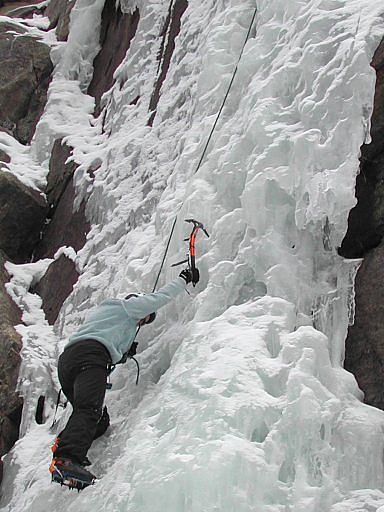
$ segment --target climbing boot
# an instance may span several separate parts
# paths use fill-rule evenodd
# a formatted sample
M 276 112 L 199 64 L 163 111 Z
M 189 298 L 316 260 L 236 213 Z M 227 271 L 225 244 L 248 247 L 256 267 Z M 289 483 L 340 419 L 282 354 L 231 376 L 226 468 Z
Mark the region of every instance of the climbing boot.
M 49 469 L 52 477 L 52 481 L 68 487 L 72 489 L 82 490 L 90 485 L 94 485 L 96 477 L 94 475 L 79 464 L 75 463 L 69 459 L 63 458 L 53 458 L 52 462 Z

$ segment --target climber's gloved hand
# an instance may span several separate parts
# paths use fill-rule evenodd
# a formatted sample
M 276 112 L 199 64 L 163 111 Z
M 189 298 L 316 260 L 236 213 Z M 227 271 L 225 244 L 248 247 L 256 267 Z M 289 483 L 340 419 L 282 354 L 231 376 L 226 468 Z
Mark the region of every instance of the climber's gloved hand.
M 185 269 L 180 272 L 179 277 L 183 278 L 187 285 L 188 284 L 192 282 L 194 285 L 199 282 L 199 278 L 200 278 L 199 274 L 199 270 L 196 268 L 192 269 L 188 268 Z

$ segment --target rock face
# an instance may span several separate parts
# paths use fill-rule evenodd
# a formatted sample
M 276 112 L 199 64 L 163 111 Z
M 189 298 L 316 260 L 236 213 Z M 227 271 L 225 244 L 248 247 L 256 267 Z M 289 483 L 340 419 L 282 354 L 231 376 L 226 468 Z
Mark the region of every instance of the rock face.
M 77 166 L 73 163 L 65 164 L 72 150 L 57 140 L 52 151 L 46 194 L 48 202 L 37 192 L 28 188 L 9 172 L 0 171 L 0 391 L 0 457 L 10 449 L 18 438 L 23 402 L 15 391 L 20 363 L 21 338 L 13 327 L 21 322 L 21 313 L 6 292 L 5 283 L 10 279 L 4 268 L 4 262 L 8 259 L 18 264 L 45 257 L 52 257 L 61 246 L 66 245 L 78 250 L 84 245 L 89 227 L 85 217 L 85 202 L 75 213 L 73 208 L 75 196 L 73 176 Z M 49 47 L 27 35 L 19 25 L 4 22 L 0 24 L 0 131 L 6 131 L 22 143 L 28 143 L 31 139 L 46 102 L 46 95 L 52 69 Z M 50 265 L 47 272 L 34 291 L 40 294 L 43 300 L 43 308 L 49 322 L 53 324 L 64 301 L 71 292 L 78 276 L 74 261 L 62 255 Z M 51 28 L 55 27 L 58 40 L 65 40 L 68 35 L 69 13 L 75 1 L 53 0 L 46 11 L 51 20 Z M 11 159 L 4 151 L 0 151 L 0 168 L 5 168 Z M 29 16 L 34 8 L 21 6 L 15 15 Z M 0 483 L 2 476 L 2 464 L 0 460 Z M 16 32 L 18 36 L 8 34 L 9 30 Z
M 362 147 L 361 170 L 356 186 L 357 205 L 350 213 L 348 231 L 340 249 L 340 254 L 348 258 L 365 257 L 358 272 L 356 280 L 356 315 L 354 325 L 350 328 L 346 342 L 346 350 L 345 367 L 355 375 L 360 388 L 365 392 L 365 402 L 384 410 L 384 266 L 384 143 L 384 39 L 375 53 L 372 64 L 376 70 L 377 78 L 371 134 L 373 142 Z
M 94 70 L 93 77 L 88 89 L 88 93 L 96 98 L 96 113 L 99 113 L 99 107 L 102 94 L 110 89 L 114 82 L 113 75 L 115 71 L 124 58 L 132 40 L 136 33 L 139 20 L 139 10 L 137 9 L 131 14 L 123 14 L 119 6 L 115 8 L 116 2 L 113 0 L 106 0 L 102 14 L 102 19 L 100 39 L 101 50 L 94 60 Z
M 27 35 L 22 35 L 23 31 L 20 27 L 4 21 L 0 26 L 0 60 L 1 64 L 0 83 L 0 127 L 12 135 L 23 144 L 28 143 L 31 139 L 46 102 L 46 96 L 52 70 L 52 65 L 49 54 L 50 50 L 48 46 Z M 17 32 L 20 36 L 16 36 L 7 32 L 10 31 Z
M 41 231 L 45 221 L 48 210 L 46 202 L 40 194 L 28 188 L 10 173 L 0 171 L 0 247 L 15 263 L 21 263 L 29 260 L 35 247 L 39 240 Z
M 21 322 L 21 313 L 6 292 L 5 283 L 10 279 L 4 268 L 5 260 L 12 260 L 16 263 L 23 263 L 30 260 L 43 228 L 48 210 L 48 206 L 45 200 L 39 193 L 28 188 L 9 172 L 0 171 L 0 355 L 0 456 L 4 455 L 13 445 L 18 438 L 18 434 L 23 402 L 15 391 L 20 363 L 21 338 L 13 327 Z M 31 139 L 46 102 L 46 95 L 52 69 L 49 47 L 26 34 L 21 27 L 8 22 L 0 22 L 0 131 L 8 132 L 22 143 L 28 143 Z M 4 168 L 11 158 L 4 152 L 0 150 L 0 168 Z M 28 16 L 36 9 L 27 7 L 18 9 L 18 16 Z M 0 482 L 2 477 L 2 464 L 0 464 Z M 12 4 L 3 8 L 12 9 Z
M 41 15 L 44 11 L 44 7 L 39 7 L 35 4 L 29 5 L 24 5 L 17 7 L 18 3 L 17 2 L 13 8 L 12 4 L 8 5 L 6 15 L 11 18 L 33 18 L 33 15 L 36 14 Z
M 177 0 L 173 3 L 171 3 L 166 21 L 161 34 L 162 42 L 158 56 L 159 66 L 159 70 L 153 94 L 152 94 L 149 107 L 151 114 L 148 122 L 148 126 L 152 126 L 156 113 L 157 106 L 160 98 L 161 87 L 166 77 L 169 67 L 172 55 L 175 48 L 175 40 L 180 31 L 181 25 L 181 19 L 188 5 L 188 0 Z
M 43 308 L 47 321 L 52 326 L 56 320 L 63 303 L 72 291 L 74 286 L 77 281 L 79 275 L 75 267 L 75 263 L 64 255 L 62 255 L 50 265 L 45 275 L 36 286 L 33 291 L 42 297 L 43 301 Z
M 85 215 L 85 202 L 83 201 L 78 210 L 74 212 L 75 189 L 73 183 L 73 175 L 77 167 L 75 163 L 66 161 L 71 154 L 71 148 L 65 145 L 60 138 L 54 143 L 50 161 L 50 171 L 48 176 L 47 195 L 50 207 L 49 222 L 44 228 L 41 240 L 34 250 L 34 259 L 53 257 L 58 249 L 63 246 L 71 247 L 76 251 L 80 250 L 84 245 L 90 227 Z M 78 274 L 73 261 L 62 255 L 54 262 L 50 266 L 47 272 L 33 291 L 39 294 L 43 300 L 42 306 L 49 324 L 54 323 L 63 303 L 71 292 L 78 278 Z
M 77 167 L 77 165 L 73 162 L 66 164 L 67 159 L 71 156 L 72 152 L 71 148 L 62 143 L 62 139 L 57 139 L 54 143 L 51 153 L 49 165 L 49 173 L 47 179 L 47 185 L 46 192 L 49 203 L 51 207 L 56 208 L 61 198 L 70 182 Z
M 63 246 L 68 246 L 72 247 L 77 251 L 82 248 L 86 240 L 86 235 L 89 230 L 89 224 L 86 219 L 85 214 L 85 202 L 82 203 L 77 211 L 74 211 L 75 190 L 73 183 L 73 175 L 77 167 L 75 163 L 65 163 L 71 152 L 71 148 L 61 144 L 61 140 L 57 140 L 54 145 L 50 161 L 50 171 L 48 177 L 47 195 L 50 208 L 50 212 L 48 217 L 49 221 L 44 228 L 41 240 L 36 247 L 34 253 L 34 259 L 53 257 L 57 250 Z
M 86 235 L 89 230 L 89 224 L 86 220 L 85 213 L 85 203 L 83 202 L 77 211 L 73 211 L 75 195 L 75 190 L 71 179 L 59 201 L 49 222 L 44 228 L 42 238 L 40 242 L 37 246 L 34 255 L 35 259 L 53 257 L 57 250 L 63 246 L 68 246 L 72 247 L 77 251 L 83 247 L 86 240 Z
M 66 163 L 66 162 L 73 152 L 70 147 L 63 143 L 62 139 L 56 139 L 51 152 L 51 157 L 49 163 L 49 171 L 47 181 L 47 187 L 46 191 L 48 202 L 52 208 L 56 208 L 59 203 L 61 196 L 64 194 L 65 190 L 71 181 L 74 173 L 78 167 L 74 162 Z
M 345 367 L 355 375 L 360 388 L 365 392 L 365 402 L 378 408 L 384 409 L 384 288 L 384 246 L 382 244 L 368 253 L 356 277 L 356 313 L 354 325 L 350 327 L 346 345 L 346 352 Z
M 49 17 L 50 23 L 49 29 L 52 29 L 56 27 L 56 36 L 59 41 L 66 41 L 69 33 L 69 29 L 70 13 L 75 3 L 75 0 L 68 1 L 66 0 L 51 0 L 44 14 Z
M 4 151 L 0 150 L 0 164 L 3 163 L 8 163 L 10 162 L 10 158 Z
M 384 39 L 375 53 L 372 64 L 376 71 L 377 78 L 373 113 L 371 121 L 371 143 L 361 147 L 361 160 L 360 173 L 357 178 L 356 189 L 357 205 L 350 211 L 347 233 L 343 241 L 340 252 L 344 257 L 355 258 L 363 257 L 370 250 L 379 245 L 384 235 L 384 114 Z
M 5 283 L 9 281 L 9 277 L 4 268 L 4 264 L 7 258 L 4 253 L 0 250 L 0 315 L 1 319 L 0 326 L 0 457 L 6 453 L 13 445 L 18 438 L 18 432 L 23 402 L 14 390 L 17 382 L 18 372 L 20 363 L 21 337 L 14 329 L 14 325 L 21 323 L 21 313 L 16 306 L 7 293 L 5 287 Z

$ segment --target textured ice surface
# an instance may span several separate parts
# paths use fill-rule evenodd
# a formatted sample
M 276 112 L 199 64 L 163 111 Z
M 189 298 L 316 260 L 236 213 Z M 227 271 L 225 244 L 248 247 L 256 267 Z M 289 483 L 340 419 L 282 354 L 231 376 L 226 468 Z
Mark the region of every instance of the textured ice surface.
M 43 167 L 54 138 L 63 136 L 76 148 L 78 199 L 88 196 L 87 214 L 93 224 L 85 246 L 74 259 L 82 275 L 62 310 L 54 330 L 47 326 L 36 300 L 29 294 L 25 268 L 14 268 L 12 286 L 25 296 L 31 322 L 23 328 L 26 358 L 19 378 L 22 392 L 30 384 L 23 419 L 23 435 L 6 459 L 1 510 L 9 512 L 72 511 L 139 512 L 381 512 L 384 508 L 383 481 L 384 413 L 363 404 L 354 377 L 342 369 L 344 341 L 348 324 L 353 318 L 353 280 L 359 261 L 345 261 L 336 253 L 347 226 L 348 213 L 355 203 L 354 190 L 360 146 L 369 136 L 375 77 L 369 63 L 384 31 L 383 8 L 376 0 L 259 0 L 256 20 L 229 97 L 199 173 L 193 174 L 227 87 L 255 9 L 254 1 L 189 0 L 152 129 L 147 126 L 149 103 L 156 75 L 160 33 L 169 3 L 149 0 L 137 1 L 141 14 L 137 33 L 124 62 L 116 69 L 116 85 L 102 98 L 107 110 L 103 134 L 100 121 L 92 121 L 92 100 L 82 93 L 90 77 L 90 65 L 98 47 L 97 28 L 102 7 L 101 1 L 80 0 L 72 16 L 69 44 L 56 47 L 57 71 L 50 89 L 48 105 L 31 146 L 31 154 Z M 50 432 L 53 399 L 44 425 L 34 424 L 33 405 L 41 393 L 53 396 L 57 355 L 90 308 L 108 296 L 152 288 L 175 213 L 179 218 L 161 284 L 177 274 L 169 265 L 185 256 L 182 240 L 189 231 L 182 219 L 195 216 L 205 224 L 212 237 L 198 241 L 201 281 L 196 289 L 159 313 L 158 320 L 140 333 L 141 381 L 135 388 L 135 367 L 128 364 L 115 372 L 107 401 L 113 421 L 109 434 L 95 443 L 89 454 L 100 482 L 80 494 L 71 494 L 48 483 L 49 444 L 70 413 L 64 413 L 54 432 Z M 92 184 L 84 171 L 96 161 L 99 166 Z M 128 2 L 123 7 L 130 10 L 135 2 Z

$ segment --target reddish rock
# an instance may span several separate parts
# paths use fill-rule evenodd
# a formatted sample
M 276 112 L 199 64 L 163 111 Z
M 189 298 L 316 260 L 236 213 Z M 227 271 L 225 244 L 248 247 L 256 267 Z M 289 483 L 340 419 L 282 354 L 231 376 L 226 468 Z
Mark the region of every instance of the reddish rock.
M 0 83 L 0 127 L 12 135 L 22 143 L 29 143 L 32 137 L 37 123 L 43 111 L 46 101 L 48 85 L 53 67 L 50 58 L 50 48 L 34 38 L 23 34 L 23 30 L 17 25 L 6 22 L 0 22 L 0 60 L 1 64 Z M 10 34 L 9 31 L 17 32 L 19 35 Z
M 0 163 L 9 163 L 11 159 L 10 158 L 4 151 L 0 150 Z
M 79 275 L 75 267 L 75 263 L 64 255 L 62 255 L 50 265 L 44 276 L 32 291 L 40 295 L 43 301 L 42 306 L 47 320 L 49 324 L 53 325 L 65 300 L 72 291 L 74 285 L 77 281 Z
M 116 9 L 116 4 L 115 0 L 106 0 L 102 14 L 102 20 L 100 38 L 101 49 L 94 61 L 94 70 L 93 77 L 88 89 L 88 93 L 96 98 L 96 112 L 98 115 L 100 102 L 102 95 L 111 88 L 114 82 L 113 74 L 124 58 L 136 33 L 139 20 L 139 10 L 137 9 L 132 13 L 123 14 L 119 5 Z
M 0 0 L 0 15 L 3 15 L 10 16 L 10 13 L 17 9 L 27 7 L 25 8 L 31 7 L 35 7 L 38 2 L 29 0 Z M 45 8 L 40 8 L 39 10 L 40 12 Z
M 43 227 L 48 209 L 45 199 L 37 192 L 27 187 L 22 183 L 11 173 L 0 171 L 0 249 L 7 253 L 8 257 L 17 263 L 22 263 L 29 260 L 35 247 L 39 240 L 41 231 Z
M 45 11 L 45 15 L 49 18 L 50 22 L 49 30 L 56 27 L 55 33 L 58 40 L 61 41 L 66 41 L 68 37 L 69 33 L 69 28 L 70 14 L 73 7 L 75 3 L 75 0 L 67 1 L 69 0 L 51 0 L 48 6 Z
M 17 2 L 13 8 L 11 3 L 8 7 L 6 15 L 11 18 L 19 18 L 32 19 L 35 14 L 40 15 L 44 13 L 44 7 L 38 7 L 35 3 L 31 5 L 22 5 L 17 7 L 18 4 L 23 4 L 23 2 Z
M 159 65 L 159 70 L 153 93 L 151 97 L 149 109 L 151 113 L 148 123 L 149 126 L 152 126 L 156 113 L 157 106 L 160 98 L 160 93 L 162 85 L 166 77 L 169 67 L 172 55 L 175 48 L 175 40 L 180 31 L 181 25 L 181 19 L 188 5 L 188 0 L 177 0 L 173 3 L 171 3 L 166 21 L 161 34 L 162 41 L 158 57 Z

